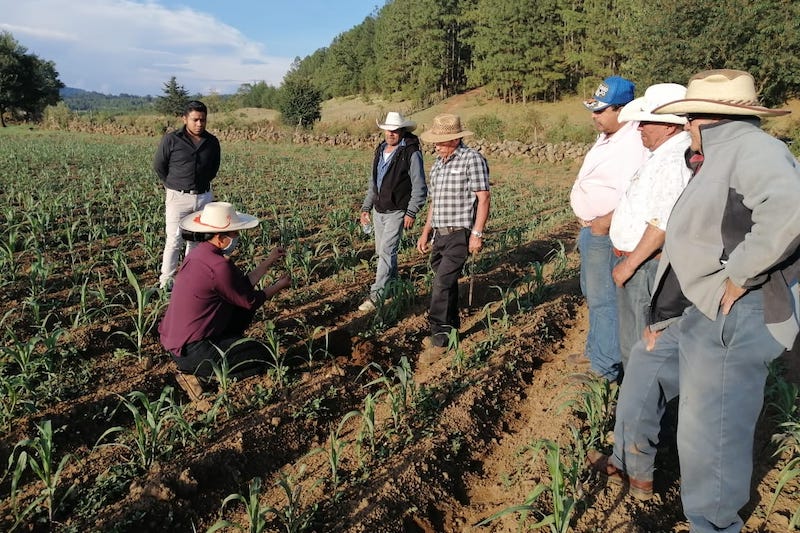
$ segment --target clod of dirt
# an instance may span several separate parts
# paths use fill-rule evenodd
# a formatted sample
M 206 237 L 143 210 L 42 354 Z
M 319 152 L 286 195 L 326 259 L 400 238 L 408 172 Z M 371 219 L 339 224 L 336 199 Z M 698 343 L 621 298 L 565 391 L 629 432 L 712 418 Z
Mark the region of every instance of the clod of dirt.
M 134 499 L 149 498 L 162 501 L 169 501 L 175 498 L 174 492 L 161 481 L 145 480 L 143 481 L 135 480 L 130 484 L 129 494 Z
M 371 340 L 365 339 L 361 339 L 357 337 L 352 337 L 352 348 L 351 357 L 348 363 L 353 366 L 362 367 L 366 365 L 375 358 L 377 352 L 377 348 Z

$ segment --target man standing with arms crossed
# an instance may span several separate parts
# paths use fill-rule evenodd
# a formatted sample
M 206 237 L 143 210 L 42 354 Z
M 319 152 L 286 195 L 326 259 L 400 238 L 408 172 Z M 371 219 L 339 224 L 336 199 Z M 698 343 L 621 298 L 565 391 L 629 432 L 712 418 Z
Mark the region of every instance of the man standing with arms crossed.
M 397 254 L 403 230 L 413 227 L 417 213 L 425 203 L 427 194 L 423 161 L 418 138 L 411 133 L 417 125 L 396 112 L 389 112 L 383 124 L 377 126 L 384 131 L 384 141 L 376 148 L 372 170 L 372 175 L 361 210 L 360 221 L 363 226 L 372 225 L 375 235 L 375 245 L 378 258 L 375 282 L 371 285 L 369 297 L 358 307 L 362 311 L 371 311 L 388 296 L 385 292 L 386 283 L 397 275 Z
M 458 279 L 468 256 L 480 251 L 483 245 L 483 234 L 489 215 L 490 206 L 489 173 L 487 162 L 479 152 L 464 145 L 461 139 L 473 133 L 462 128 L 460 117 L 452 114 L 442 114 L 434 117 L 431 128 L 421 134 L 421 140 L 434 144 L 437 157 L 430 172 L 431 200 L 426 221 L 416 246 L 420 253 L 431 252 L 431 265 L 434 275 L 429 313 L 430 336 L 422 343 L 426 351 L 420 358 L 421 362 L 432 363 L 445 353 L 451 331 L 460 328 Z
M 160 287 L 165 290 L 171 290 L 173 279 L 179 263 L 181 250 L 185 242 L 181 235 L 180 222 L 184 217 L 200 209 L 213 200 L 211 181 L 215 178 L 220 166 L 221 152 L 219 141 L 215 136 L 206 131 L 207 115 L 207 107 L 202 102 L 194 100 L 187 103 L 182 118 L 184 124 L 183 128 L 164 135 L 154 157 L 153 167 L 165 189 L 165 208 L 166 238 L 159 281 Z M 186 241 L 186 253 L 194 247 L 198 243 Z
M 574 354 L 568 358 L 574 363 L 589 362 L 594 373 L 610 381 L 618 380 L 621 375 L 621 356 L 618 337 L 616 290 L 612 277 L 612 269 L 616 261 L 608 234 L 613 213 L 633 176 L 647 157 L 647 151 L 643 146 L 636 122 L 619 123 L 618 117 L 622 107 L 634 99 L 634 83 L 619 76 L 612 76 L 602 81 L 593 98 L 583 104 L 592 112 L 592 119 L 596 129 L 600 132 L 596 142 L 587 154 L 572 189 L 570 198 L 571 206 L 581 225 L 577 246 L 581 257 L 580 279 L 581 289 L 586 299 L 589 311 L 589 328 L 584 354 Z

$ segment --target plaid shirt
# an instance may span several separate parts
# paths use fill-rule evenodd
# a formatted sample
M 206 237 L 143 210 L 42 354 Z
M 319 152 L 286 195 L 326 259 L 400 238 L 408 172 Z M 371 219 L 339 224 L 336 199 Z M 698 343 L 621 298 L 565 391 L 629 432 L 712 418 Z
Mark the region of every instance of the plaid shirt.
M 488 165 L 484 157 L 477 151 L 467 147 L 462 143 L 456 149 L 450 158 L 445 161 L 438 157 L 434 163 L 430 175 L 431 189 L 430 193 L 433 203 L 433 213 L 432 228 L 451 227 L 471 228 L 474 221 L 477 200 L 475 191 L 489 191 L 489 172 Z

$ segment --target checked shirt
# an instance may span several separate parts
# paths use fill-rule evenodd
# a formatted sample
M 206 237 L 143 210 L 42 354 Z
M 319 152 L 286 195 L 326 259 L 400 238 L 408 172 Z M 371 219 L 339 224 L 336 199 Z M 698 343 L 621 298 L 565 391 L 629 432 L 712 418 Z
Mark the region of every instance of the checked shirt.
M 476 199 L 475 192 L 489 190 L 489 171 L 487 162 L 479 152 L 460 144 L 449 159 L 445 160 L 437 158 L 432 167 L 430 175 L 431 193 L 434 209 L 432 221 L 432 228 L 453 227 L 471 228 L 474 220 Z

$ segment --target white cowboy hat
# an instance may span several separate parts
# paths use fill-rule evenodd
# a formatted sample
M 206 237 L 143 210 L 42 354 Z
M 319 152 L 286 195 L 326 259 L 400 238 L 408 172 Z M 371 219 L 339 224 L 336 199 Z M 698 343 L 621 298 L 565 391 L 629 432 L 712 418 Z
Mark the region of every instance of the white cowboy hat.
M 789 110 L 772 109 L 760 106 L 758 101 L 753 77 L 748 73 L 740 70 L 720 69 L 699 72 L 690 78 L 685 98 L 668 103 L 653 110 L 655 114 L 671 113 L 676 114 L 744 115 L 753 116 L 773 116 L 789 114 Z
M 687 90 L 685 86 L 673 83 L 662 83 L 649 86 L 643 96 L 635 99 L 623 107 L 618 116 L 618 122 L 641 121 L 686 125 L 686 118 L 671 114 L 661 114 L 657 115 L 652 113 L 653 109 L 668 103 L 684 98 Z
M 462 129 L 461 120 L 458 115 L 450 114 L 441 114 L 434 117 L 432 125 L 430 129 L 422 133 L 420 137 L 423 141 L 431 143 L 443 142 L 468 136 L 473 135 L 473 132 Z
M 416 122 L 407 119 L 397 112 L 388 112 L 383 124 L 379 123 L 376 119 L 376 124 L 381 130 L 394 131 L 402 128 L 406 131 L 412 131 L 416 129 Z
M 203 209 L 195 212 L 183 218 L 180 223 L 180 227 L 186 231 L 197 233 L 221 233 L 257 227 L 260 221 L 254 216 L 235 211 L 232 204 L 225 202 L 212 202 L 205 205 Z

